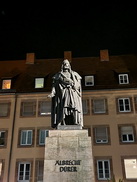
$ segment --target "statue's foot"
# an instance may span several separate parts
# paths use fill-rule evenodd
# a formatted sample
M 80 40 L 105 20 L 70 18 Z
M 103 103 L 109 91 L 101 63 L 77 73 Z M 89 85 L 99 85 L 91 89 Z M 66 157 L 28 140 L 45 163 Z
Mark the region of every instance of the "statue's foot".
M 61 121 L 63 122 L 59 122 L 58 125 L 58 126 L 62 125 L 66 125 L 65 121 Z
M 74 123 L 74 125 L 82 125 L 79 123 Z
M 62 125 L 66 125 L 65 120 L 63 120 L 62 123 Z

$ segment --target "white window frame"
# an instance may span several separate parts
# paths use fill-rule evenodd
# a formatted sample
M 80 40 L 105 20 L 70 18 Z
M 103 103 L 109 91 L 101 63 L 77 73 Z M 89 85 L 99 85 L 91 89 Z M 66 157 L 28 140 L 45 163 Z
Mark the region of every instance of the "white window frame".
M 3 79 L 2 84 L 2 89 L 11 89 L 11 79 Z
M 49 131 L 48 130 L 40 129 L 39 132 L 39 145 L 45 145 L 45 140 L 47 136 L 48 138 L 48 133 Z M 43 139 L 43 134 L 44 136 L 45 139 Z M 43 140 L 44 140 L 44 141 L 43 142 Z
M 3 141 L 4 139 L 4 144 L 2 145 L 0 143 L 0 147 L 1 146 L 5 146 L 5 139 L 6 131 L 0 131 L 0 136 L 1 138 L 1 134 L 4 133 L 4 136 Z
M 93 113 L 96 114 L 101 114 L 106 113 L 106 99 L 93 99 Z M 95 102 L 97 101 L 103 101 L 103 108 L 101 112 L 101 110 L 99 111 L 94 110 L 96 109 L 95 105 L 96 107 L 95 103 L 96 104 Z
M 124 159 L 124 166 L 126 179 L 127 179 L 130 180 L 128 179 L 132 180 L 137 179 L 137 159 L 136 158 L 132 158 L 130 159 Z
M 29 162 L 20 162 L 18 166 L 18 182 L 30 182 L 31 166 L 31 163 Z M 26 178 L 26 172 L 27 174 L 26 167 L 28 165 L 30 165 L 30 168 L 28 172 L 30 174 L 28 175 L 29 179 L 28 180 L 24 179 Z M 20 179 L 21 175 L 20 177 L 20 171 L 21 173 L 20 168 L 21 165 L 24 165 L 24 170 L 22 171 L 23 175 L 23 179 Z
M 97 160 L 97 170 L 98 176 L 98 180 L 109 180 L 111 178 L 110 169 L 110 161 L 108 160 Z M 108 163 L 108 170 L 107 168 L 108 171 L 108 175 L 110 176 L 106 177 L 106 176 L 105 161 L 106 162 Z M 99 162 L 103 163 L 102 164 L 102 169 L 99 169 Z M 102 170 L 102 177 L 100 177 L 100 170 Z
M 33 130 L 21 130 L 21 139 L 20 139 L 20 144 L 21 146 L 24 146 L 24 145 L 32 145 L 32 138 L 33 138 Z M 25 142 L 23 142 L 23 134 L 25 134 Z M 30 134 L 31 138 L 29 139 L 29 132 L 31 135 Z M 30 141 L 29 140 L 30 140 Z
M 134 136 L 133 127 L 131 126 L 121 126 L 120 131 L 121 129 L 121 139 L 123 143 L 130 143 L 134 142 Z M 123 135 L 125 135 L 127 139 L 126 141 L 124 140 L 123 139 Z M 130 136 L 131 134 L 133 139 L 131 140 L 130 141 L 130 137 L 129 134 Z M 122 130 L 123 128 L 123 132 Z
M 94 86 L 94 76 L 92 75 L 90 76 L 85 76 L 85 86 Z
M 130 98 L 119 98 L 118 100 L 118 104 L 119 112 L 131 112 L 131 107 Z M 120 109 L 120 107 L 123 107 L 123 110 Z M 120 106 L 120 101 L 122 101 L 122 103 Z M 126 107 L 129 107 L 129 109 L 126 109 Z M 125 102 L 128 101 L 128 104 Z
M 44 78 L 40 77 L 42 78 L 35 78 L 35 88 L 44 88 Z
M 129 84 L 129 81 L 128 74 L 119 74 L 119 84 Z
M 95 141 L 96 141 L 96 143 L 108 143 L 108 130 L 107 127 L 104 126 L 97 127 L 95 128 Z M 104 129 L 104 131 L 103 132 L 105 131 L 105 133 L 103 133 L 103 135 L 102 135 L 102 133 L 97 133 L 97 131 L 98 129 Z M 104 134 L 105 134 L 105 135 Z M 97 136 L 98 135 L 98 136 Z M 104 136 L 103 136 L 104 135 Z

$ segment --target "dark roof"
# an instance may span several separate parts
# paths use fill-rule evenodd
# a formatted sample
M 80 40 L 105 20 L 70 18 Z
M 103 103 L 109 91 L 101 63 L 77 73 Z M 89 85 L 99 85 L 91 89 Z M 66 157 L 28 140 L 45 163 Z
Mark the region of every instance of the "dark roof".
M 82 90 L 88 90 L 111 89 L 118 89 L 133 88 L 137 88 L 137 55 L 119 55 L 117 56 L 109 56 L 109 61 L 101 61 L 99 57 L 92 57 L 72 58 L 71 63 L 72 70 L 78 72 L 82 77 Z M 21 92 L 27 93 L 28 92 L 47 92 L 51 91 L 52 82 L 52 78 L 54 74 L 60 71 L 63 58 L 57 59 L 35 59 L 34 64 L 26 64 L 26 60 L 16 60 L 0 61 L 0 90 L 2 87 L 2 79 L 12 78 L 12 86 L 11 91 L 13 90 L 20 93 Z M 44 88 L 38 89 L 34 88 L 34 82 L 37 77 L 45 77 L 45 84 Z M 85 87 L 84 80 L 84 76 L 88 75 L 94 75 L 95 79 L 95 84 L 92 86 Z M 129 84 L 119 84 L 118 79 L 118 74 L 129 73 Z M 6 90 L 6 92 L 10 92 L 10 90 Z

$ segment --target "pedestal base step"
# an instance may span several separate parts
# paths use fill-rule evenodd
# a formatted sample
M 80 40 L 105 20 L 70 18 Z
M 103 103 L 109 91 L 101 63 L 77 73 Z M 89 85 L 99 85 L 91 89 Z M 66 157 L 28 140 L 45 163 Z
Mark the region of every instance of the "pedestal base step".
M 58 125 L 57 129 L 60 130 L 81 130 L 82 128 L 82 126 L 80 125 Z

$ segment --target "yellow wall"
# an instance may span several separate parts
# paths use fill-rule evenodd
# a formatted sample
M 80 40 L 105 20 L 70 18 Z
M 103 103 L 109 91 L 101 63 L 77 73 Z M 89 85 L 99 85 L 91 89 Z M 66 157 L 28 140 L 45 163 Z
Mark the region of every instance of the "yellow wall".
M 113 171 L 117 179 L 123 178 L 123 174 L 121 160 L 121 156 L 137 156 L 137 144 L 130 144 L 120 145 L 119 141 L 118 124 L 134 124 L 137 134 L 137 114 L 133 103 L 133 113 L 117 114 L 116 107 L 116 97 L 132 97 L 132 101 L 134 101 L 134 96 L 136 96 L 136 90 L 106 90 L 102 91 L 83 91 L 83 98 L 87 98 L 90 100 L 89 104 L 90 108 L 90 112 L 88 115 L 84 115 L 84 126 L 91 128 L 91 135 L 93 140 L 93 127 L 99 125 L 108 125 L 110 128 L 110 133 L 111 145 L 94 145 L 94 142 L 92 140 L 93 146 L 93 152 L 94 158 L 99 157 L 104 157 L 111 156 L 113 163 Z M 34 163 L 33 170 L 33 178 L 34 180 L 35 173 L 34 168 L 35 170 L 35 159 L 44 158 L 44 147 L 37 147 L 36 142 L 37 129 L 41 127 L 45 127 L 49 129 L 50 127 L 50 116 L 42 117 L 38 117 L 38 115 L 31 117 L 20 117 L 20 109 L 21 101 L 25 99 L 33 99 L 37 101 L 43 99 L 47 99 L 48 93 L 39 93 L 37 94 L 17 94 L 17 101 L 15 118 L 13 140 L 10 168 L 10 174 L 9 176 L 10 182 L 15 181 L 15 171 L 16 161 L 19 159 L 32 159 Z M 8 175 L 9 157 L 10 155 L 12 130 L 14 117 L 15 101 L 16 96 L 13 94 L 8 94 L 6 95 L 0 95 L 0 101 L 9 100 L 11 103 L 11 110 L 9 118 L 0 118 L 0 129 L 8 129 L 8 133 L 7 146 L 6 148 L 0 149 L 0 158 L 5 160 L 4 172 L 3 181 L 7 182 Z M 35 142 L 33 147 L 23 148 L 18 146 L 18 136 L 20 128 L 30 128 L 35 128 Z M 92 107 L 91 100 L 94 98 L 106 98 L 108 106 L 108 114 L 94 115 L 92 113 Z M 38 103 L 37 105 L 37 111 L 38 109 Z

